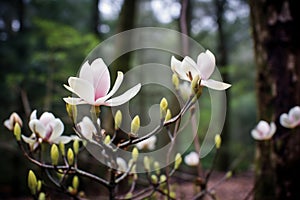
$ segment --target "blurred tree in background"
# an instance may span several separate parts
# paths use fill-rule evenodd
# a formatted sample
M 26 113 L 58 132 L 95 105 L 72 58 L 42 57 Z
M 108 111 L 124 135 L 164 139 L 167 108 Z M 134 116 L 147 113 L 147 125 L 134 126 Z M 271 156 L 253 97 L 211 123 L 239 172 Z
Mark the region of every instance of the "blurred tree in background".
M 249 23 L 249 9 L 246 1 L 242 0 L 191 0 L 187 1 L 173 0 L 145 0 L 141 1 L 125 0 L 66 0 L 60 1 L 50 0 L 1 0 L 0 5 L 0 76 L 1 80 L 0 85 L 0 121 L 4 121 L 13 110 L 24 116 L 28 116 L 32 110 L 37 108 L 40 112 L 50 110 L 68 123 L 65 107 L 61 97 L 69 95 L 62 86 L 69 76 L 75 76 L 84 59 L 90 51 L 105 39 L 119 32 L 138 27 L 148 26 L 169 28 L 175 30 L 182 31 L 182 25 L 180 19 L 183 3 L 187 2 L 185 25 L 187 34 L 216 55 L 217 65 L 221 67 L 221 72 L 232 85 L 228 107 L 231 111 L 227 117 L 225 142 L 228 148 L 227 156 L 219 163 L 226 163 L 227 168 L 241 170 L 251 169 L 253 143 L 249 134 L 255 123 L 256 114 L 255 110 L 254 81 L 255 74 Z M 1 125 L 0 130 L 0 154 L 7 155 L 0 158 L 1 165 L 0 182 L 0 196 L 13 194 L 18 195 L 26 193 L 25 174 L 27 164 L 19 157 L 13 142 L 8 143 L 10 136 L 6 135 L 6 131 Z M 149 50 L 143 54 L 137 51 L 121 57 L 113 64 L 112 73 L 114 77 L 116 68 L 121 66 L 124 73 L 136 64 L 154 61 L 158 63 L 169 64 L 169 58 L 164 60 L 156 53 Z M 141 95 L 138 107 L 146 113 L 146 109 L 141 107 L 154 104 L 152 100 L 146 96 Z M 201 125 L 208 124 L 210 117 L 210 109 L 203 109 Z M 160 96 L 154 88 L 148 88 L 152 93 L 151 97 Z M 201 127 L 200 132 L 204 132 L 208 127 Z M 209 107 L 209 100 L 202 105 Z M 168 38 L 167 42 L 174 42 L 172 38 Z M 200 52 L 189 52 L 196 55 Z M 20 162 L 24 167 L 20 168 Z

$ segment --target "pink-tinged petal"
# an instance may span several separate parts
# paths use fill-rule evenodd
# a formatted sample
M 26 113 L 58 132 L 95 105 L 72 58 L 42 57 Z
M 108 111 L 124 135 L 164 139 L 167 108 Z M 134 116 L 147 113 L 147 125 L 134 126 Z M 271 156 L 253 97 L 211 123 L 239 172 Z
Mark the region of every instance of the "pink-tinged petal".
M 272 122 L 270 123 L 270 127 L 269 138 L 271 138 L 273 136 L 277 129 L 277 128 L 274 122 Z
M 82 66 L 79 73 L 79 78 L 86 80 L 92 84 L 93 85 L 94 80 L 93 75 L 94 77 L 93 71 L 91 67 L 88 62 L 87 60 Z
M 39 120 L 35 119 L 33 121 L 32 119 L 29 123 L 29 126 L 32 132 L 38 135 L 42 138 L 46 137 L 46 129 L 45 127 Z
M 206 80 L 201 80 L 201 85 L 216 90 L 225 90 L 229 88 L 230 86 L 231 88 L 231 85 L 223 82 L 212 80 L 214 79 L 210 79 Z
M 86 80 L 75 77 L 70 77 L 68 80 L 70 88 L 72 88 L 73 92 L 74 93 L 80 98 L 87 102 L 87 103 L 92 104 L 93 104 L 95 99 L 94 88 L 92 84 L 91 84 Z
M 61 136 L 64 130 L 64 126 L 62 122 L 59 118 L 57 118 L 53 120 L 50 125 L 52 129 L 52 131 L 51 135 L 49 139 L 49 141 L 55 140 L 57 138 Z
M 55 117 L 52 113 L 46 112 L 44 112 L 40 117 L 39 121 L 46 127 L 47 123 L 48 124 L 55 119 Z
M 8 119 L 4 121 L 4 125 L 8 130 L 12 131 L 13 129 L 13 127 L 11 123 L 10 119 Z
M 72 105 L 86 104 L 87 103 L 80 98 L 76 98 L 68 97 L 67 98 L 63 98 L 64 101 L 69 104 Z
M 95 105 L 100 105 L 108 99 L 113 95 L 114 95 L 119 88 L 123 80 L 124 75 L 123 74 L 122 72 L 118 71 L 116 80 L 112 89 L 106 96 L 96 99 L 96 101 Z
M 72 139 L 71 137 L 65 136 L 61 136 L 56 138 L 52 140 L 51 141 L 51 142 L 57 144 L 61 143 L 65 144 L 69 143 Z
M 289 115 L 290 117 L 289 118 L 294 121 L 297 125 L 300 123 L 300 107 L 298 106 L 293 107 L 291 110 L 290 108 Z
M 33 134 L 29 137 L 22 135 L 21 136 L 24 142 L 28 144 L 34 144 L 36 142 L 36 138 L 35 134 Z
M 10 116 L 9 119 L 5 120 L 4 122 L 4 126 L 10 130 L 12 131 L 14 128 L 15 123 L 18 123 L 21 127 L 23 124 L 22 120 L 17 113 L 13 112 Z
M 270 131 L 270 125 L 265 121 L 261 120 L 258 124 L 256 128 L 258 131 L 264 133 L 264 135 Z
M 108 68 L 104 62 L 100 57 L 92 62 L 91 67 L 93 74 L 93 85 L 95 89 L 95 99 L 97 99 L 105 96 L 108 92 L 110 88 L 110 74 Z
M 111 106 L 118 106 L 123 104 L 133 98 L 139 91 L 141 87 L 141 84 L 137 84 L 137 85 L 128 90 L 124 93 L 121 95 L 106 101 L 105 104 Z
M 297 125 L 292 123 L 291 122 L 289 118 L 288 114 L 285 113 L 281 115 L 280 118 L 280 123 L 283 127 L 288 128 L 293 128 Z
M 187 56 L 183 59 L 181 66 L 182 71 L 185 73 L 185 77 L 188 78 L 184 80 L 188 80 L 191 81 L 194 77 L 200 73 L 199 69 L 198 71 L 198 67 L 197 65 L 194 61 L 194 60 Z
M 30 116 L 30 121 L 34 119 L 37 119 L 37 110 L 36 110 L 32 111 L 32 112 Z
M 197 59 L 198 70 L 200 71 L 201 78 L 205 80 L 209 79 L 209 78 L 212 74 L 215 68 L 215 56 L 208 50 L 204 53 L 200 53 Z
M 251 136 L 256 140 L 262 140 L 263 138 L 261 134 L 261 133 L 254 129 L 254 130 L 251 131 Z

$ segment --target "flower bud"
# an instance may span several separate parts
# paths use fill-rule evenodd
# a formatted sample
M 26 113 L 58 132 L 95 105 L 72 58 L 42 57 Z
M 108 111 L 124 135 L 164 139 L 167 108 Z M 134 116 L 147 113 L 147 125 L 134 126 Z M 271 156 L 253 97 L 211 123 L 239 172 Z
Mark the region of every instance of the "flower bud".
M 78 190 L 79 183 L 79 179 L 78 176 L 75 175 L 73 178 L 72 183 L 73 188 L 76 190 Z
M 74 154 L 72 149 L 70 147 L 67 152 L 67 157 L 68 163 L 69 165 L 73 165 L 74 161 Z
M 78 155 L 79 149 L 79 140 L 77 139 L 75 139 L 73 143 L 73 148 L 75 155 Z
M 174 168 L 176 171 L 178 169 L 182 161 L 182 158 L 180 153 L 177 153 L 175 157 L 175 161 Z
M 21 139 L 21 128 L 19 124 L 20 123 L 15 123 L 14 128 L 14 134 L 17 141 L 20 141 Z
M 215 140 L 216 148 L 219 149 L 221 145 L 222 139 L 221 141 L 221 137 L 218 133 L 216 136 L 215 134 Z
M 160 114 L 161 118 L 165 118 L 165 117 L 167 110 L 168 106 L 168 102 L 167 102 L 166 98 L 162 98 L 161 102 L 160 103 Z
M 59 142 L 59 148 L 62 155 L 63 156 L 65 156 L 65 144 L 64 144 L 61 142 Z
M 233 177 L 232 176 L 232 171 L 228 171 L 226 174 L 226 179 Z
M 179 80 L 178 76 L 174 73 L 172 76 L 172 82 L 175 87 L 176 90 L 178 90 L 179 84 Z
M 128 192 L 125 196 L 125 199 L 132 199 L 133 195 L 130 191 L 129 194 Z
M 172 115 L 170 109 L 167 109 L 166 116 L 165 117 L 165 121 L 167 121 L 171 119 L 172 117 Z
M 134 162 L 137 161 L 139 153 L 138 149 L 135 147 L 134 147 L 132 151 L 132 159 Z
M 160 177 L 160 183 L 162 183 L 166 181 L 167 179 L 166 175 L 162 174 Z
M 58 164 L 59 156 L 59 152 L 58 148 L 56 144 L 53 144 L 51 147 L 50 154 L 51 160 L 53 165 L 57 165 Z
M 140 119 L 138 115 L 136 115 L 132 121 L 131 124 L 131 134 L 134 134 L 132 135 L 137 136 L 137 133 L 140 127 Z
M 39 193 L 39 195 L 38 200 L 46 200 L 46 196 L 44 192 L 43 192 Z
M 160 173 L 160 166 L 159 162 L 155 161 L 153 165 L 154 165 L 154 168 L 157 175 L 161 174 Z
M 198 75 L 196 75 L 193 79 L 191 83 L 191 87 L 192 93 L 196 94 L 199 88 L 199 84 L 200 76 Z
M 158 177 L 154 174 L 152 174 L 151 177 L 150 177 L 153 184 L 157 184 L 158 182 Z
M 42 187 L 42 182 L 43 181 L 39 180 L 37 182 L 37 192 L 40 192 Z
M 33 171 L 31 170 L 29 170 L 28 177 L 28 186 L 31 192 L 31 194 L 35 195 L 37 191 L 37 180 L 35 175 Z
M 66 104 L 66 110 L 68 114 L 68 115 L 75 124 L 77 117 L 77 109 L 76 105 Z
M 104 144 L 108 145 L 111 141 L 111 139 L 110 135 L 106 135 L 105 139 L 104 140 Z
M 148 156 L 145 156 L 144 159 L 144 167 L 147 172 L 149 172 L 151 170 L 150 165 L 150 160 Z
M 114 119 L 115 123 L 115 130 L 118 130 L 120 128 L 122 121 L 122 114 L 120 110 L 118 110 L 115 115 Z

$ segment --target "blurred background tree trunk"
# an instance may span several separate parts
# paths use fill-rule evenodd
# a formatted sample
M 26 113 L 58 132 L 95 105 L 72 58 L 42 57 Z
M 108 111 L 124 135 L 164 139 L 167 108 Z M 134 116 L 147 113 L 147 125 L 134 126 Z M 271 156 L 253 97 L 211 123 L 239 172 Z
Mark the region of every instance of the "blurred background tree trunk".
M 299 24 L 300 14 L 297 8 L 297 2 L 285 0 L 277 1 L 250 0 L 252 27 L 257 69 L 257 85 L 258 119 L 271 121 L 275 121 L 277 128 L 275 136 L 271 142 L 260 142 L 257 144 L 256 165 L 256 186 L 255 199 L 300 199 L 299 187 L 298 186 L 300 171 L 300 132 L 298 127 L 295 131 L 297 134 L 290 134 L 291 130 L 286 129 L 280 126 L 279 119 L 280 115 L 289 111 L 289 109 L 300 104 L 300 95 L 299 91 L 300 87 L 300 46 L 299 31 L 296 26 Z

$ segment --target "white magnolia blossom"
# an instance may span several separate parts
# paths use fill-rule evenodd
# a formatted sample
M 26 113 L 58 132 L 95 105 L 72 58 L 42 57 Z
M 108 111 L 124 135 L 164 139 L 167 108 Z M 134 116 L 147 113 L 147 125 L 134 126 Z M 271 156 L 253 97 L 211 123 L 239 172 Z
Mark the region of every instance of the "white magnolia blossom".
M 31 114 L 29 123 L 29 127 L 32 132 L 31 136 L 29 137 L 22 135 L 22 139 L 27 143 L 34 149 L 38 146 L 39 143 L 43 142 L 59 144 L 59 143 L 63 143 L 65 144 L 71 141 L 74 137 L 65 136 L 61 136 L 64 130 L 64 126 L 62 122 L 59 118 L 55 118 L 53 114 L 49 112 L 45 112 L 41 115 L 39 119 L 37 119 L 36 110 L 34 110 Z
M 199 154 L 193 151 L 194 152 L 191 152 L 187 155 L 184 157 L 184 161 L 187 165 L 192 166 L 197 166 L 199 163 Z
M 215 56 L 208 50 L 206 50 L 206 51 L 199 54 L 197 59 L 197 63 L 191 58 L 187 56 L 181 61 L 177 60 L 174 56 L 172 56 L 171 61 L 171 69 L 177 74 L 180 79 L 185 80 L 191 82 L 198 74 L 200 78 L 200 84 L 209 88 L 217 90 L 224 90 L 230 87 L 232 85 L 222 82 L 211 79 L 210 78 L 215 69 Z
M 69 77 L 68 82 L 69 86 L 64 85 L 64 87 L 79 97 L 72 97 L 64 98 L 65 102 L 72 105 L 84 104 L 88 104 L 98 106 L 102 105 L 111 106 L 117 106 L 123 104 L 128 101 L 136 95 L 139 91 L 141 87 L 141 84 L 138 84 L 119 96 L 111 98 L 116 92 L 119 88 L 123 80 L 123 72 L 118 72 L 116 80 L 114 85 L 109 93 L 110 85 L 110 74 L 108 69 L 106 65 L 102 59 L 98 58 L 91 63 L 91 65 L 86 61 L 81 68 L 79 75 L 79 77 Z
M 81 135 L 82 136 L 86 139 L 90 141 L 93 141 L 93 136 L 97 134 L 97 130 L 94 124 L 90 118 L 86 116 L 84 117 L 83 117 L 82 121 L 77 124 L 77 127 Z M 99 121 L 98 119 L 97 124 L 100 128 L 100 120 Z
M 118 166 L 117 170 L 118 168 L 118 171 L 122 172 L 126 172 L 128 168 L 127 165 L 126 161 L 122 158 L 121 157 L 117 157 L 116 160 Z
M 15 123 L 18 123 L 21 127 L 23 123 L 21 118 L 20 117 L 17 113 L 13 112 L 10 116 L 9 119 L 5 120 L 4 122 L 4 126 L 11 131 L 15 128 L 14 127 Z
M 157 140 L 157 138 L 154 134 L 154 136 L 152 136 L 147 139 L 140 142 L 136 144 L 136 147 L 141 150 L 143 149 L 146 150 L 153 150 L 155 149 L 155 145 Z
M 300 107 L 298 106 L 294 106 L 296 107 L 291 108 L 287 115 L 287 113 L 283 113 L 280 117 L 280 123 L 283 127 L 290 128 L 294 128 L 299 125 L 300 125 Z
M 274 134 L 276 131 L 276 126 L 274 122 L 271 122 L 270 124 L 263 120 L 261 120 L 257 125 L 251 132 L 252 137 L 257 140 L 267 140 L 271 139 Z

